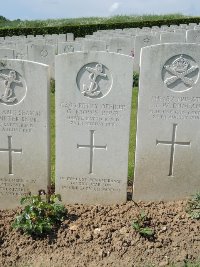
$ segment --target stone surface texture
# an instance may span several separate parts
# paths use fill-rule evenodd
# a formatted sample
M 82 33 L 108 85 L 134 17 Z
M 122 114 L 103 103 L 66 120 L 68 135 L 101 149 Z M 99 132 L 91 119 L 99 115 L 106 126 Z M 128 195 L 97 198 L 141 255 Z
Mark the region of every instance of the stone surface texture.
M 149 201 L 182 199 L 196 193 L 200 187 L 200 172 L 199 163 L 200 151 L 199 147 L 200 141 L 200 126 L 199 122 L 200 118 L 200 81 L 199 77 L 200 59 L 199 50 L 200 46 L 195 44 L 165 44 L 161 45 L 157 45 L 142 49 L 138 107 L 136 147 L 136 152 L 135 175 L 133 199 Z
M 21 196 L 28 193 L 37 194 L 40 189 L 47 190 L 47 187 L 50 183 L 50 166 L 49 161 L 50 157 L 49 126 L 49 81 L 48 66 L 41 64 L 26 61 L 16 60 L 1 60 L 0 63 L 0 149 L 0 208 L 13 208 L 19 206 Z
M 101 52 L 76 52 L 56 56 L 56 191 L 61 194 L 64 203 L 80 203 L 97 204 L 121 203 L 126 201 L 127 187 L 127 176 L 129 133 L 132 87 L 133 58 L 115 53 Z

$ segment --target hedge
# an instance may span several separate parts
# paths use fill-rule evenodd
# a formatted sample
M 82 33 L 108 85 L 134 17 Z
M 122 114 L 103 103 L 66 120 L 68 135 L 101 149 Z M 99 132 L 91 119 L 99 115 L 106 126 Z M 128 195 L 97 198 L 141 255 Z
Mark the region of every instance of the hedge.
M 90 24 L 86 25 L 69 25 L 52 27 L 32 28 L 4 28 L 0 29 L 0 37 L 10 36 L 17 35 L 15 36 L 24 35 L 40 35 L 51 34 L 74 33 L 75 38 L 76 37 L 83 37 L 88 34 L 92 34 L 94 32 L 98 30 L 120 29 L 127 28 L 137 28 L 157 26 L 166 25 L 174 25 L 194 23 L 200 23 L 200 17 L 193 17 L 189 18 L 169 19 L 162 20 L 146 21 L 125 22 L 113 23 Z

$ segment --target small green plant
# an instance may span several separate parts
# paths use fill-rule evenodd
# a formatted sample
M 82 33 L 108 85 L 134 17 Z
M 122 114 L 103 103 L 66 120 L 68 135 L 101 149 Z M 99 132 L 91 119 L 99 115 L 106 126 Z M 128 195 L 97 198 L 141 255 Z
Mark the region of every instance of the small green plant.
M 51 231 L 55 226 L 63 221 L 67 213 L 67 211 L 64 206 L 60 203 L 61 199 L 60 200 L 60 195 L 52 194 L 46 194 L 44 190 L 39 190 L 38 195 L 28 195 L 21 198 L 21 203 L 22 205 L 26 204 L 20 215 L 18 215 L 12 225 L 13 228 L 20 230 L 26 234 L 35 235 L 42 235 L 47 233 Z
M 187 204 L 186 210 L 192 219 L 200 219 L 200 192 L 199 192 L 190 199 Z
M 150 221 L 146 214 L 143 212 L 141 212 L 136 219 L 135 218 L 132 224 L 133 228 L 141 235 L 148 238 L 152 237 L 154 234 L 154 230 L 151 228 L 147 226 L 150 224 Z

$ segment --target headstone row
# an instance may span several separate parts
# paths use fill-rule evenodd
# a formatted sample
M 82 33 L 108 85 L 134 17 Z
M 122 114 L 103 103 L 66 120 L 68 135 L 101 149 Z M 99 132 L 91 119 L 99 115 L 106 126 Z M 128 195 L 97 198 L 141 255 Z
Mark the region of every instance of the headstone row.
M 60 193 L 64 203 L 110 204 L 117 203 L 126 202 L 130 114 L 131 110 L 132 78 L 134 61 L 132 57 L 115 53 L 101 52 L 75 52 L 56 56 L 55 70 L 56 92 L 56 192 Z M 137 128 L 135 175 L 133 200 L 171 200 L 184 198 L 198 191 L 200 186 L 198 157 L 199 153 L 199 136 L 198 121 L 200 117 L 199 73 L 200 59 L 198 52 L 200 46 L 196 44 L 159 44 L 142 48 Z M 0 167 L 1 173 L 0 200 L 0 208 L 12 208 L 18 206 L 20 197 L 29 192 L 33 194 L 41 189 L 45 189 L 50 183 L 50 158 L 49 81 L 49 67 L 42 64 L 19 60 L 0 60 L 0 118 L 1 122 L 0 135 Z
M 63 54 L 56 57 L 56 152 L 57 156 L 56 167 L 56 191 L 61 194 L 64 203 L 118 203 L 126 201 L 128 155 L 129 132 L 132 86 L 133 58 L 113 53 L 97 52 L 92 53 L 76 52 L 78 53 Z M 14 59 L 16 60 L 0 60 L 0 111 L 1 115 L 0 142 L 0 167 L 1 173 L 0 200 L 0 208 L 12 208 L 18 206 L 20 197 L 30 192 L 35 195 L 38 190 L 48 188 L 50 181 L 49 163 L 50 158 L 49 107 L 49 83 L 48 66 L 36 63 Z
M 95 32 L 93 35 L 86 35 L 85 38 L 78 38 L 74 41 L 73 34 L 67 34 L 67 42 L 64 36 L 66 35 L 56 35 L 56 34 L 41 36 L 39 35 L 35 37 L 31 36 L 27 36 L 27 38 L 17 37 L 11 37 L 4 40 L 0 40 L 1 58 L 10 58 L 25 59 L 50 65 L 51 78 L 55 78 L 54 70 L 55 60 L 55 55 L 63 53 L 68 53 L 78 51 L 105 51 L 128 55 L 134 57 L 134 71 L 140 72 L 140 54 L 142 47 L 148 46 L 161 43 L 200 43 L 200 33 L 197 27 L 198 25 L 191 24 L 189 25 L 182 25 L 178 26 L 176 25 L 157 27 L 148 28 L 148 27 L 128 29 L 121 30 L 121 29 L 102 31 Z M 5 46 L 10 49 L 6 51 Z

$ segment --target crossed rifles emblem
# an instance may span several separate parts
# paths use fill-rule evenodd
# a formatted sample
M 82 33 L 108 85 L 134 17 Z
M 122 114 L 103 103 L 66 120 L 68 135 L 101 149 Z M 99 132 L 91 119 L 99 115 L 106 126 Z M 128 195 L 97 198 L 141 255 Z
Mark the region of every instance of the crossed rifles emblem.
M 170 65 L 163 66 L 168 72 L 174 76 L 167 78 L 166 78 L 164 82 L 166 85 L 170 85 L 180 79 L 183 83 L 189 86 L 191 86 L 193 85 L 195 81 L 191 78 L 187 77 L 186 76 L 191 73 L 198 69 L 198 67 L 196 66 L 191 66 L 190 68 L 190 62 L 181 55 L 180 57 L 173 61 L 174 62 Z

